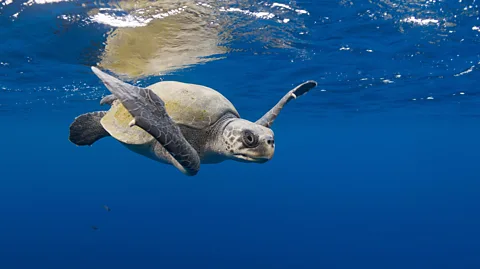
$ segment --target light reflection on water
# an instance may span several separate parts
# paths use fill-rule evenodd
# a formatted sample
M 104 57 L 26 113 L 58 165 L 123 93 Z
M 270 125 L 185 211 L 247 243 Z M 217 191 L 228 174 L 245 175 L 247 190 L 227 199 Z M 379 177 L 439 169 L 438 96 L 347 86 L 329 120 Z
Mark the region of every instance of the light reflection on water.
M 420 104 L 427 106 L 442 100 L 450 100 L 451 104 L 473 102 L 472 77 L 479 71 L 480 59 L 478 53 L 480 26 L 478 4 L 474 1 L 389 1 L 385 0 L 321 2 L 322 8 L 311 12 L 317 2 L 307 1 L 286 4 L 273 1 L 110 1 L 63 1 L 31 0 L 24 2 L 0 1 L 0 21 L 7 26 L 0 28 L 7 50 L 0 58 L 0 101 L 2 111 L 13 106 L 26 108 L 33 103 L 46 104 L 66 104 L 99 99 L 106 92 L 85 67 L 96 64 L 134 83 L 167 78 L 173 73 L 181 80 L 188 67 L 197 67 L 193 76 L 199 76 L 209 68 L 197 68 L 207 62 L 213 70 L 227 66 L 231 75 L 218 78 L 210 73 L 210 86 L 220 85 L 224 89 L 236 88 L 233 93 L 226 93 L 241 100 L 239 105 L 250 109 L 264 102 L 261 98 L 270 98 L 273 90 L 284 91 L 302 79 L 317 79 L 325 92 L 314 92 L 302 101 L 315 111 L 373 111 Z M 262 88 L 267 83 L 277 83 L 278 85 Z M 254 93 L 248 91 L 255 88 L 260 90 Z M 446 87 L 452 83 L 459 87 Z M 224 61 L 236 63 L 217 64 Z M 213 80 L 222 79 L 222 83 Z
M 307 55 L 295 46 L 296 34 L 305 35 L 308 31 L 303 18 L 310 16 L 309 12 L 293 4 L 283 4 L 274 2 L 234 1 L 195 1 L 191 0 L 133 1 L 94 1 L 30 0 L 22 2 L 0 0 L 0 18 L 5 24 L 3 31 L 11 44 L 4 44 L 8 57 L 0 57 L 0 69 L 6 70 L 0 83 L 0 88 L 14 102 L 8 101 L 5 96 L 0 102 L 6 105 L 29 105 L 33 103 L 50 103 L 67 102 L 78 97 L 88 100 L 100 98 L 104 91 L 101 87 L 91 85 L 91 78 L 82 79 L 78 72 L 85 73 L 85 65 L 98 65 L 129 81 L 165 75 L 189 67 L 225 58 L 230 53 L 247 52 L 253 55 L 273 53 L 274 49 L 294 51 L 300 57 Z M 54 91 L 61 95 L 52 95 Z
M 301 16 L 309 15 L 307 11 L 289 6 L 272 3 L 253 4 L 248 1 L 239 2 L 235 1 L 178 1 L 169 0 L 156 2 L 146 1 L 120 1 L 110 8 L 97 8 L 89 10 L 88 14 L 90 20 L 108 26 L 114 27 L 106 39 L 106 44 L 99 65 L 129 79 L 162 74 L 193 65 L 223 58 L 223 54 L 231 52 L 230 43 L 252 37 L 256 41 L 260 42 L 264 48 L 273 47 L 287 48 L 292 39 L 288 34 L 288 30 L 304 28 Z M 288 22 L 294 26 L 285 27 Z M 263 22 L 268 20 L 274 23 Z

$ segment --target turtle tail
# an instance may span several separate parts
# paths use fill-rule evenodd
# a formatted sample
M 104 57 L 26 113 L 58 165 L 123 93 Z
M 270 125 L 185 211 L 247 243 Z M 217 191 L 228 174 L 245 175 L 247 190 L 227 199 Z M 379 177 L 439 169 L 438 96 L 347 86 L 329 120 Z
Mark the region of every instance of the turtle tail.
M 98 140 L 104 137 L 111 136 L 103 127 L 100 122 L 101 118 L 106 114 L 106 111 L 97 111 L 79 115 L 73 122 L 70 126 L 69 140 L 73 143 L 79 146 L 91 145 Z

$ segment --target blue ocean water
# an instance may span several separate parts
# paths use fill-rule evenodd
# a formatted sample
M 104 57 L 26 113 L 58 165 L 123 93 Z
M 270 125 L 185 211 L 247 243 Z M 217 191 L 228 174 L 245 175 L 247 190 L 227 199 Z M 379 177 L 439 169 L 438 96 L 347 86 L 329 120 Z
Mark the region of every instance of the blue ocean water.
M 211 1 L 165 1 L 170 9 L 158 9 L 156 18 L 149 20 L 145 10 L 162 2 L 134 2 L 21 0 L 0 0 L 0 168 L 0 269 L 41 268 L 52 269 L 101 268 L 289 268 L 365 268 L 480 269 L 480 165 L 480 108 L 480 9 L 477 1 L 386 1 Z M 233 102 L 243 118 L 254 121 L 263 115 L 289 90 L 305 80 L 317 80 L 318 86 L 306 95 L 288 103 L 273 126 L 276 143 L 275 157 L 265 164 L 249 164 L 230 161 L 215 165 L 203 165 L 197 176 L 188 178 L 175 169 L 132 153 L 111 138 L 102 139 L 90 147 L 77 147 L 68 140 L 69 125 L 78 114 L 104 109 L 98 102 L 108 91 L 89 68 L 99 63 L 128 82 L 144 86 L 164 79 L 201 84 L 216 89 Z M 176 41 L 149 55 L 161 59 L 153 64 L 133 48 L 115 49 L 132 43 L 146 50 L 165 40 L 160 37 L 149 43 L 160 28 L 148 32 L 150 25 L 187 13 L 195 9 L 176 31 L 195 37 L 193 43 Z M 174 60 L 194 52 L 201 54 L 195 62 L 163 72 L 164 52 Z M 211 52 L 200 44 L 221 44 L 227 51 Z M 205 29 L 215 29 L 218 40 L 207 37 L 197 42 Z M 194 31 L 184 30 L 207 16 L 207 23 Z M 195 13 L 201 5 L 206 11 Z M 170 52 L 172 48 L 188 48 Z

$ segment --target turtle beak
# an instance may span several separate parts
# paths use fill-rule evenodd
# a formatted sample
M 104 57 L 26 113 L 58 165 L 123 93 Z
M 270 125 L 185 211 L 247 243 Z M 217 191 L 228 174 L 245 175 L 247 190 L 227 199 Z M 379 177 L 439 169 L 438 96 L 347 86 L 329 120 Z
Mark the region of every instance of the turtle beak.
M 272 158 L 264 157 L 254 157 L 248 156 L 241 154 L 234 154 L 234 155 L 238 161 L 252 163 L 264 163 L 270 160 Z
M 272 159 L 275 150 L 275 146 L 274 139 L 273 135 L 263 135 L 260 139 L 258 146 L 251 151 L 248 152 L 248 156 L 245 154 L 240 153 L 234 154 L 237 159 L 241 161 L 248 162 L 260 163 L 264 163 Z
M 275 143 L 273 135 L 267 135 L 262 139 L 263 143 L 263 156 L 259 162 L 263 163 L 269 160 L 273 157 L 275 149 Z

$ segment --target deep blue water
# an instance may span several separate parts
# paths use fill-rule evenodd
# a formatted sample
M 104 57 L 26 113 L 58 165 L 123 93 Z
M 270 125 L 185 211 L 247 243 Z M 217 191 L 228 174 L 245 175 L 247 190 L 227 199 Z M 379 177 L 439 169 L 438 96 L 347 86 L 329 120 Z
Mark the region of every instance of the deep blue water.
M 265 164 L 226 162 L 216 165 L 204 165 L 196 177 L 186 177 L 173 167 L 157 163 L 127 150 L 111 138 L 102 139 L 91 147 L 77 147 L 68 141 L 68 128 L 74 117 L 86 112 L 105 109 L 99 105 L 100 97 L 109 93 L 89 68 L 101 61 L 107 38 L 118 27 L 89 20 L 97 6 L 114 8 L 101 2 L 22 3 L 2 0 L 0 4 L 0 132 L 0 269 L 38 268 L 54 269 L 99 268 L 290 268 L 369 268 L 480 269 L 480 139 L 480 13 L 477 1 L 283 1 L 291 10 L 267 1 L 222 2 L 212 8 L 231 7 L 252 11 L 251 15 L 238 12 L 217 12 L 212 16 L 222 24 L 219 43 L 231 49 L 218 60 L 193 65 L 160 75 L 124 76 L 125 80 L 143 86 L 163 79 L 202 84 L 217 89 L 233 102 L 243 117 L 255 121 L 296 84 L 312 79 L 319 83 L 317 88 L 287 105 L 273 126 L 276 138 L 276 151 L 273 159 Z M 272 12 L 275 18 L 256 18 L 253 12 Z M 62 19 L 62 15 L 74 16 L 76 20 Z M 145 25 L 131 29 L 139 32 Z

